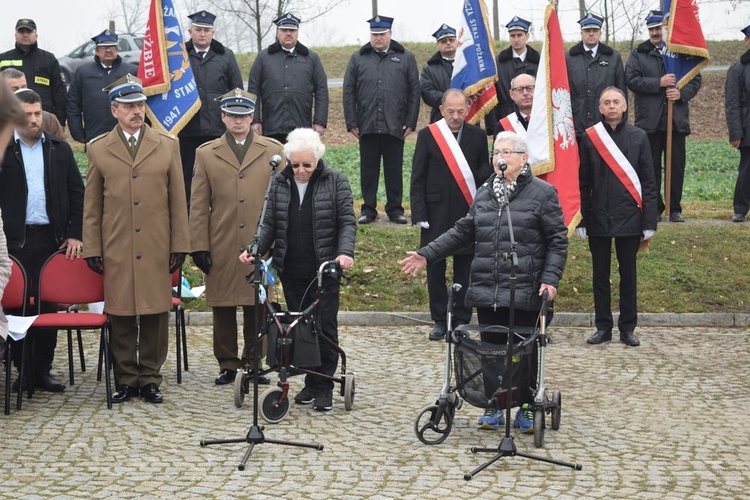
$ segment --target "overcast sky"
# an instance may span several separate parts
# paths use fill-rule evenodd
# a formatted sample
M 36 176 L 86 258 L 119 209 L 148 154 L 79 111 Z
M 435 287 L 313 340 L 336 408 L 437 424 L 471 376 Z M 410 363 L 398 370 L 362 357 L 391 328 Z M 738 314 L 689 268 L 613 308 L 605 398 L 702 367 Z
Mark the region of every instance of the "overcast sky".
M 13 47 L 15 22 L 19 17 L 30 17 L 37 22 L 40 46 L 60 56 L 68 52 L 107 27 L 112 0 L 35 0 L 29 3 L 9 0 L 3 2 L 3 15 L 0 24 L 0 51 Z M 462 0 L 378 0 L 380 14 L 395 18 L 393 38 L 400 41 L 432 41 L 431 34 L 444 22 L 454 26 L 459 23 Z M 372 0 L 344 0 L 343 4 L 322 19 L 303 24 L 299 40 L 310 46 L 359 44 L 368 41 L 368 26 L 365 21 L 371 17 Z M 698 0 L 704 33 L 708 39 L 742 39 L 740 29 L 750 23 L 750 2 L 744 1 L 739 9 L 732 11 L 729 0 Z M 501 7 L 500 22 L 501 26 L 517 15 L 533 22 L 532 40 L 540 38 L 546 0 L 500 0 Z M 578 0 L 559 0 L 559 13 L 563 35 L 566 40 L 578 39 Z M 173 0 L 178 11 L 183 18 L 188 14 L 183 0 Z M 493 1 L 486 0 L 490 10 Z M 220 31 L 215 37 L 222 40 Z M 502 38 L 507 36 L 502 27 Z M 658 6 L 658 0 L 654 0 L 654 6 Z M 587 0 L 588 6 L 595 3 Z M 206 9 L 211 10 L 206 1 Z

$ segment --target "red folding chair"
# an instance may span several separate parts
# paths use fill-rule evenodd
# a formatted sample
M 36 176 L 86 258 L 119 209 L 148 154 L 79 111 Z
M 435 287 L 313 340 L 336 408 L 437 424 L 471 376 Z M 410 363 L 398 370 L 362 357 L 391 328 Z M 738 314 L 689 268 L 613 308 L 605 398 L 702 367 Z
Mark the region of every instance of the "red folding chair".
M 172 297 L 172 307 L 171 311 L 175 313 L 176 351 L 177 383 L 181 385 L 182 379 L 182 366 L 181 362 L 184 361 L 184 370 L 188 372 L 188 359 L 186 335 L 185 312 L 181 299 L 182 295 L 182 273 L 180 268 L 171 274 L 172 286 L 177 288 L 177 297 Z
M 38 310 L 41 310 L 41 303 L 46 302 L 60 304 L 85 304 L 104 300 L 104 283 L 103 276 L 91 270 L 84 259 L 67 260 L 63 250 L 54 254 L 47 260 L 42 268 L 39 279 L 39 291 Z M 111 359 L 109 343 L 109 335 L 110 327 L 107 315 L 90 312 L 67 312 L 40 313 L 32 327 L 60 330 L 100 330 L 100 359 L 104 357 L 107 407 L 112 409 L 111 388 Z M 96 380 L 102 380 L 99 372 Z
M 25 315 L 26 299 L 26 289 L 27 283 L 25 270 L 20 262 L 12 256 L 9 256 L 12 264 L 10 278 L 4 290 L 1 303 L 4 311 L 16 309 L 22 309 L 22 315 Z M 11 352 L 13 345 L 10 338 L 6 339 L 7 347 L 5 354 L 5 403 L 4 410 L 6 415 L 10 414 L 11 370 L 12 359 Z M 17 397 L 17 409 L 20 410 L 22 405 L 23 381 L 23 377 L 25 369 L 23 355 L 21 363 L 21 369 L 19 379 L 19 389 Z M 20 342 L 20 347 L 23 352 L 23 346 L 25 339 Z

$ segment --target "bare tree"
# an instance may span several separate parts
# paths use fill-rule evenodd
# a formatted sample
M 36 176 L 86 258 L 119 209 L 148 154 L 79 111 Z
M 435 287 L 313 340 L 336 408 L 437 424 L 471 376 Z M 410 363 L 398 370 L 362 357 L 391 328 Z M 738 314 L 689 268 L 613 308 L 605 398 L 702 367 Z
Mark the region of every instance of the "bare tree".
M 629 39 L 631 51 L 642 31 L 646 15 L 652 7 L 650 0 L 631 0 L 627 1 L 613 0 L 596 0 L 589 3 L 587 10 L 594 12 L 604 17 L 604 44 L 615 44 L 618 38 L 624 38 Z
M 143 32 L 145 28 L 147 20 L 147 15 L 150 5 L 150 0 L 114 0 L 111 5 L 109 10 L 108 17 L 121 27 L 119 31 L 123 33 L 134 33 Z

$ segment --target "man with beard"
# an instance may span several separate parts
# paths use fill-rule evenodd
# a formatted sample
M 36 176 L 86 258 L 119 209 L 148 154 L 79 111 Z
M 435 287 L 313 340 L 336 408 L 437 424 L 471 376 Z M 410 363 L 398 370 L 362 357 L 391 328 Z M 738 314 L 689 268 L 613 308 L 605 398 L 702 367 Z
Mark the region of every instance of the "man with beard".
M 0 73 L 0 74 L 8 84 L 13 92 L 15 92 L 20 89 L 28 88 L 25 74 L 16 68 L 7 68 Z M 42 114 L 43 118 L 42 123 L 42 128 L 45 133 L 57 136 L 58 137 L 64 137 L 64 129 L 55 115 L 43 109 Z
M 154 130 L 144 123 L 146 97 L 139 79 L 128 74 L 106 88 L 117 125 L 110 133 L 100 136 L 88 143 L 89 174 L 87 180 L 84 213 L 84 255 L 90 268 L 104 275 L 105 312 L 109 314 L 111 325 L 111 346 L 117 390 L 112 396 L 113 403 L 121 403 L 139 394 L 149 403 L 162 403 L 163 399 L 159 386 L 162 380 L 160 369 L 166 359 L 168 346 L 168 312 L 171 308 L 171 274 L 180 268 L 189 249 L 187 211 L 178 142 L 175 137 Z
M 440 107 L 443 98 L 443 94 L 450 86 L 453 68 L 457 48 L 456 29 L 444 24 L 432 35 L 436 40 L 438 52 L 431 57 L 423 68 L 420 78 L 421 94 L 423 101 L 432 108 L 430 115 L 430 123 L 436 122 L 442 118 Z
M 477 188 L 491 175 L 486 134 L 481 128 L 465 122 L 469 107 L 469 99 L 460 89 L 447 89 L 440 107 L 443 119 L 419 131 L 412 164 L 411 191 L 412 219 L 421 229 L 420 247 L 427 245 L 454 225 L 457 220 L 467 214 Z M 446 321 L 448 294 L 446 286 L 446 259 L 427 264 L 427 281 L 431 316 L 435 325 L 428 338 L 433 341 L 443 338 L 447 331 Z M 455 321 L 453 326 L 470 323 L 473 310 L 464 303 L 465 292 L 468 287 L 470 267 L 473 259 L 473 248 L 469 247 L 453 254 L 453 281 L 462 285 L 453 309 Z
M 79 67 L 76 71 L 69 89 L 67 103 L 68 126 L 73 139 L 79 142 L 84 143 L 104 133 L 110 132 L 117 123 L 109 109 L 108 97 L 101 90 L 128 73 L 135 75 L 137 70 L 136 66 L 123 60 L 118 54 L 118 35 L 106 30 L 91 39 L 95 43 L 94 60 Z
M 82 250 L 81 241 L 84 185 L 70 146 L 61 138 L 43 133 L 42 125 L 42 108 L 40 95 L 30 89 L 21 89 L 15 92 L 28 119 L 27 127 L 16 128 L 14 140 L 6 146 L 5 156 L 0 173 L 0 204 L 9 253 L 19 259 L 26 271 L 29 282 L 29 296 L 37 296 L 39 272 L 48 258 L 60 249 L 65 249 L 67 259 L 81 258 Z M 66 387 L 50 374 L 57 338 L 57 330 L 37 330 L 32 333 L 34 349 L 33 382 L 37 388 L 52 392 L 62 392 Z M 42 304 L 41 312 L 57 312 L 57 304 Z M 20 363 L 21 349 L 14 349 L 16 365 Z M 18 379 L 13 387 L 18 390 Z

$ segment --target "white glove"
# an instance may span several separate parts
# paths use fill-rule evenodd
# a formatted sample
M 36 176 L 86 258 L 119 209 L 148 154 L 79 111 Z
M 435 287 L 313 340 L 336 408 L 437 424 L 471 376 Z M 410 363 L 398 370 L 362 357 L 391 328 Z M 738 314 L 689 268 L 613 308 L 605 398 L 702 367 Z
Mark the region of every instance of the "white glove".
M 579 237 L 583 240 L 585 240 L 587 236 L 587 232 L 585 227 L 577 227 L 574 232 L 575 236 Z
M 418 221 L 420 222 L 416 222 L 416 225 L 423 229 L 429 229 L 430 227 L 429 222 L 425 221 Z
M 643 230 L 642 235 L 643 233 L 643 240 L 646 241 L 650 240 L 653 236 L 654 236 L 655 232 L 654 230 Z

